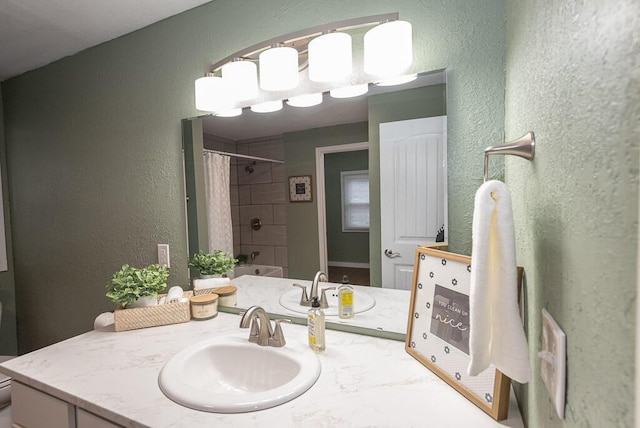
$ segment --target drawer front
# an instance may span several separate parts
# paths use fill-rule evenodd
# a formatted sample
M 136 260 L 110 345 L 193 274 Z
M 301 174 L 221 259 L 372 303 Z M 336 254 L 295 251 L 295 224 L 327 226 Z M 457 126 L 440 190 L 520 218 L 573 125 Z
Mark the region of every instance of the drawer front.
M 78 408 L 76 413 L 77 423 L 77 428 L 121 428 L 121 426 L 113 423 L 93 414 L 82 409 Z
M 74 406 L 64 401 L 13 380 L 12 383 L 12 413 L 14 423 L 25 428 L 75 428 L 75 411 Z

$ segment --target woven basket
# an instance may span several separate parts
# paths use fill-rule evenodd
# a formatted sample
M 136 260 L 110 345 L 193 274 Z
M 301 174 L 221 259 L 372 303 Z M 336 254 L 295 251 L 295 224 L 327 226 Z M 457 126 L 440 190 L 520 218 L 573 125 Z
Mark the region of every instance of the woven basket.
M 194 295 L 196 296 L 206 294 L 212 294 L 215 287 L 210 287 L 212 288 L 204 288 L 194 289 L 192 290 Z
M 191 319 L 189 299 L 185 302 L 168 303 L 160 305 L 127 309 L 116 309 L 114 312 L 114 320 L 115 332 L 172 324 L 187 322 Z M 194 294 L 190 291 L 183 292 L 183 297 L 189 298 Z

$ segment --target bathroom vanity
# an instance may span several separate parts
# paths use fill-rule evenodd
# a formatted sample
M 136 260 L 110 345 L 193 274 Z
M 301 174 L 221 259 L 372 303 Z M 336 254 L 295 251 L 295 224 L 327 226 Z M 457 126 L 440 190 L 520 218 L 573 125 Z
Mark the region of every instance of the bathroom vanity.
M 164 364 L 180 351 L 193 344 L 215 337 L 229 335 L 246 339 L 250 331 L 239 328 L 240 315 L 221 313 L 213 319 L 115 333 L 112 325 L 77 336 L 0 364 L 0 371 L 13 377 L 14 383 L 12 407 L 15 423 L 25 427 L 161 427 L 248 426 L 310 427 L 327 426 L 354 427 L 416 427 L 420 426 L 453 427 L 524 427 L 512 392 L 508 419 L 499 423 L 491 418 L 404 351 L 404 342 L 330 330 L 326 332 L 327 351 L 320 355 L 321 373 L 314 386 L 297 398 L 275 407 L 254 412 L 231 414 L 211 413 L 189 409 L 173 402 L 163 394 L 158 385 L 158 376 Z M 307 327 L 287 323 L 283 328 L 287 343 L 301 342 L 307 344 Z

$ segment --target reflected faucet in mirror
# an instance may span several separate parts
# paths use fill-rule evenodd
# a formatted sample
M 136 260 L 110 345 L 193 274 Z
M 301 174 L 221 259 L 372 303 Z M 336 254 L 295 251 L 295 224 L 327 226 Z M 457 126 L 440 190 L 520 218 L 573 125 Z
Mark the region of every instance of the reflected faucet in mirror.
M 318 298 L 318 286 L 320 281 L 327 282 L 328 278 L 326 274 L 322 271 L 318 271 L 315 275 L 312 282 L 311 287 L 309 298 L 312 302 L 314 298 Z
M 301 285 L 296 283 L 293 284 L 294 287 L 298 287 L 302 289 L 302 292 L 300 300 L 300 305 L 303 306 L 311 307 L 314 299 L 319 300 L 320 308 L 325 309 L 329 307 L 328 300 L 326 296 L 326 291 L 337 289 L 335 286 L 325 288 L 321 290 L 321 296 L 322 297 L 318 298 L 318 292 L 319 282 L 328 282 L 328 278 L 326 274 L 322 271 L 318 271 L 315 275 L 312 282 L 311 287 L 310 295 L 307 297 L 307 291 L 306 286 Z

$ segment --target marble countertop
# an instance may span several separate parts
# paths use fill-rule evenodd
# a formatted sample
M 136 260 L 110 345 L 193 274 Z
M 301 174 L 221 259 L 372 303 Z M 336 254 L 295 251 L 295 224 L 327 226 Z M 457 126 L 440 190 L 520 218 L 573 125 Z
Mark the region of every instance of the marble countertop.
M 512 391 L 508 419 L 498 423 L 448 385 L 407 353 L 402 342 L 330 330 L 326 332 L 327 351 L 320 355 L 322 371 L 317 383 L 300 397 L 271 409 L 241 414 L 217 414 L 192 410 L 175 403 L 163 395 L 157 381 L 161 367 L 177 352 L 194 343 L 216 336 L 229 335 L 248 337 L 248 330 L 238 328 L 240 317 L 234 314 L 221 313 L 214 319 L 115 333 L 112 325 L 74 337 L 1 364 L 0 370 L 17 380 L 121 425 L 129 427 L 181 427 L 216 426 L 251 427 L 255 426 L 308 427 L 414 427 L 435 426 L 440 428 L 524 426 Z M 282 326 L 287 341 L 306 341 L 307 332 L 304 326 L 287 324 Z
M 351 285 L 357 291 L 361 290 L 372 296 L 376 302 L 374 307 L 367 311 L 355 314 L 354 318 L 343 320 L 336 316 L 327 316 L 326 320 L 331 329 L 367 334 L 404 341 L 408 320 L 407 316 L 410 302 L 410 292 L 405 290 L 399 290 L 374 287 Z M 311 281 L 305 280 L 246 275 L 231 280 L 238 289 L 237 296 L 237 310 L 231 312 L 239 312 L 253 305 L 261 306 L 269 313 L 296 319 L 306 324 L 306 315 L 288 310 L 279 303 L 280 296 L 292 290 L 294 283 L 306 286 L 309 293 L 311 286 Z M 334 286 L 340 286 L 341 284 L 322 282 L 318 289 Z

